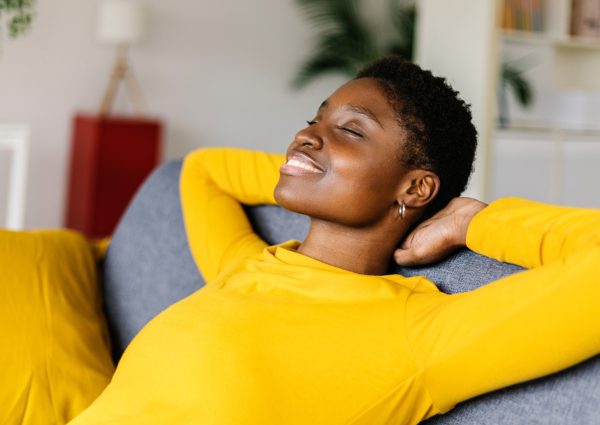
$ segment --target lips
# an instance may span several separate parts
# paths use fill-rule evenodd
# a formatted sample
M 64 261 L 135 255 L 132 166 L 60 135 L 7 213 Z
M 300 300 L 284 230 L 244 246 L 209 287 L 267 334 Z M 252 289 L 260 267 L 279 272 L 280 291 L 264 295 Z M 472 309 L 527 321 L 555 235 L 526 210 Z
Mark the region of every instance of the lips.
M 307 155 L 299 152 L 294 152 L 289 155 L 287 162 L 281 166 L 280 171 L 281 173 L 289 175 L 320 174 L 324 173 L 323 168 Z

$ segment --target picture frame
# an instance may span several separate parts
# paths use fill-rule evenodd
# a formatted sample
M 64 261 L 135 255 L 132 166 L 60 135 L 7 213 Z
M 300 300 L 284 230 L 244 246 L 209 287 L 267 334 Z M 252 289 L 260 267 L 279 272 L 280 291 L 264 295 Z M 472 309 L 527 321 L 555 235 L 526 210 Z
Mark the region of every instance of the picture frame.
M 6 213 L 4 227 L 11 230 L 20 230 L 24 229 L 26 194 L 27 175 L 29 148 L 29 126 L 24 124 L 0 124 L 0 150 L 9 150 L 11 154 L 11 160 L 9 170 L 8 189 L 6 203 Z

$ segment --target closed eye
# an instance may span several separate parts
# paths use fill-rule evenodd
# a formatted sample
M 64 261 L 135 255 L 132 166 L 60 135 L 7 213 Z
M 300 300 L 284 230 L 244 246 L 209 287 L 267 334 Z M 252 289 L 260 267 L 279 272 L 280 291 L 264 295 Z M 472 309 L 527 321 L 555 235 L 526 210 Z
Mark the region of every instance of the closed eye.
M 355 137 L 361 138 L 365 137 L 361 133 L 357 131 L 347 127 L 337 127 L 338 129 L 350 134 Z M 315 120 L 307 120 L 306 122 L 308 126 L 312 126 L 318 122 Z
M 357 137 L 361 138 L 364 136 L 359 132 L 354 130 L 346 127 L 338 127 L 339 129 L 352 135 Z

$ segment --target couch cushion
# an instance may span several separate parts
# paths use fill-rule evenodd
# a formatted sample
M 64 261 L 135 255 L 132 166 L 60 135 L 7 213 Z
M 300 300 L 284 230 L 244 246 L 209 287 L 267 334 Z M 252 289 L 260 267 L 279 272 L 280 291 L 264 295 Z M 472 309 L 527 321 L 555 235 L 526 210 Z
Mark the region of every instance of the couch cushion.
M 131 340 L 147 322 L 167 307 L 202 287 L 204 282 L 191 256 L 188 246 L 183 223 L 179 198 L 178 184 L 181 161 L 174 161 L 160 167 L 151 174 L 136 195 L 117 226 L 106 254 L 103 277 L 105 298 L 105 307 L 113 343 L 113 357 L 117 361 Z
M 101 308 L 101 296 L 95 262 L 91 247 L 83 237 L 72 231 L 13 232 L 0 230 L 0 333 L 1 337 L 0 354 L 0 424 L 64 424 L 88 406 L 101 392 L 108 383 L 114 371 L 110 355 L 108 332 Z

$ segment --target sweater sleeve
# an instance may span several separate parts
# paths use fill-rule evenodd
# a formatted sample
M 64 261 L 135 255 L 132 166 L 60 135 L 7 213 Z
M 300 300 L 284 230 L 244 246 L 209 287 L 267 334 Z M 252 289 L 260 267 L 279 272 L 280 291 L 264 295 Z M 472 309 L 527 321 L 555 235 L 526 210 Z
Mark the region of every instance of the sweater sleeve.
M 275 204 L 273 192 L 279 177 L 279 168 L 286 156 L 240 149 L 228 148 L 203 148 L 187 155 L 183 164 L 180 180 L 180 192 L 184 222 L 189 245 L 193 257 L 205 280 L 209 282 L 225 267 L 235 259 L 260 252 L 267 245 L 254 232 L 240 204 L 256 205 L 261 204 Z
M 600 352 L 600 211 L 551 206 L 515 198 L 508 198 L 495 201 L 475 216 L 468 229 L 467 246 L 478 253 L 503 261 L 521 265 L 531 269 L 504 278 L 469 292 L 449 295 L 436 291 L 416 289 L 408 298 L 406 313 L 407 333 L 416 358 L 421 365 L 427 387 L 438 413 L 444 413 L 460 402 L 490 391 L 553 373 L 589 358 Z

